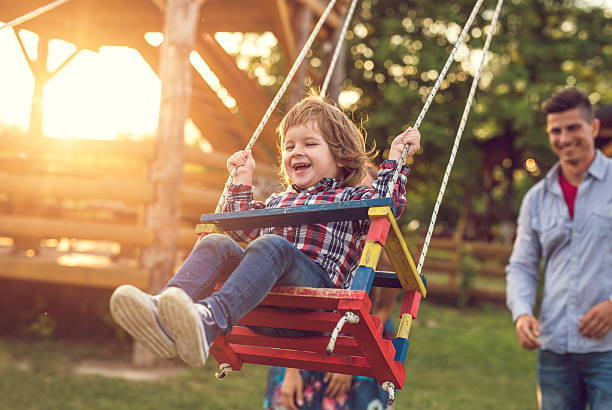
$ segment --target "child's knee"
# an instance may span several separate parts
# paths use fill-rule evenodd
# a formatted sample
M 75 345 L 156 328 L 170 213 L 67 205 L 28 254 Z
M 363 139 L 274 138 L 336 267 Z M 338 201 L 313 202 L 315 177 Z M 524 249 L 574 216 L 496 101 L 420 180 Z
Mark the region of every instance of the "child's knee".
M 269 254 L 273 252 L 285 254 L 295 248 L 292 244 L 283 237 L 273 234 L 266 234 L 259 237 L 247 246 L 247 250 L 257 251 L 261 251 Z
M 194 250 L 197 251 L 206 248 L 213 248 L 218 251 L 227 250 L 231 250 L 238 246 L 239 246 L 234 240 L 223 234 L 214 233 L 205 236 L 197 243 Z

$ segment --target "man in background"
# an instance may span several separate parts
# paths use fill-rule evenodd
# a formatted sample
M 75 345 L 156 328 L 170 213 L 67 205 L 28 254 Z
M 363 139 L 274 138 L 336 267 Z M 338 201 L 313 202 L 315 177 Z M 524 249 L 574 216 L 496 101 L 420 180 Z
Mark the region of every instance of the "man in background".
M 542 396 L 542 409 L 585 409 L 588 402 L 591 410 L 612 409 L 612 272 L 612 161 L 595 149 L 594 140 L 599 130 L 599 120 L 594 117 L 591 105 L 586 95 L 574 88 L 567 88 L 555 94 L 541 106 L 546 118 L 546 129 L 551 147 L 559 160 L 546 175 L 544 179 L 531 188 L 523 199 L 518 220 L 517 236 L 507 269 L 507 304 L 512 313 L 518 341 L 525 350 L 538 349 L 538 381 Z M 540 268 L 543 261 L 544 292 L 539 320 L 533 314 Z

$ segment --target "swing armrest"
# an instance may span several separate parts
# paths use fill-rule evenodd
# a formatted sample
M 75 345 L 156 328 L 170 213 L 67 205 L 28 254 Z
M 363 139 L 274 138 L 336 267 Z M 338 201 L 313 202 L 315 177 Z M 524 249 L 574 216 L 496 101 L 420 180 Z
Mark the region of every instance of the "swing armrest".
M 355 220 L 363 220 L 368 219 L 368 211 L 370 207 L 389 206 L 395 212 L 395 208 L 390 197 L 320 204 L 285 207 L 256 210 L 207 214 L 201 216 L 200 223 L 196 228 L 196 233 L 212 232 L 215 226 L 225 231 L 244 230 L 277 226 L 296 226 L 308 224 Z

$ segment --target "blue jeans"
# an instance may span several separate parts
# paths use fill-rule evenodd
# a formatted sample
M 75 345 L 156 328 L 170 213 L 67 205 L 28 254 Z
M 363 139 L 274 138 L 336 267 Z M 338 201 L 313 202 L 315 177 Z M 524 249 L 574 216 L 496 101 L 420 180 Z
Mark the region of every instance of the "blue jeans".
M 183 264 L 164 289 L 173 286 L 178 287 L 184 291 L 197 303 L 208 305 L 218 326 L 223 334 L 228 334 L 233 325 L 260 303 L 274 285 L 300 286 L 323 288 L 333 287 L 328 274 L 314 262 L 283 237 L 276 235 L 262 235 L 250 243 L 244 250 L 233 240 L 227 236 L 219 234 L 209 234 L 199 241 Z M 277 332 L 270 330 L 265 333 L 292 336 L 300 336 L 299 332 Z M 222 279 L 227 279 L 219 291 L 212 292 L 216 284 Z
M 542 394 L 542 410 L 585 410 L 587 402 L 592 410 L 601 410 L 612 409 L 612 351 L 608 352 L 577 354 L 568 353 L 564 354 L 559 354 L 546 350 L 540 350 L 538 354 L 538 380 Z

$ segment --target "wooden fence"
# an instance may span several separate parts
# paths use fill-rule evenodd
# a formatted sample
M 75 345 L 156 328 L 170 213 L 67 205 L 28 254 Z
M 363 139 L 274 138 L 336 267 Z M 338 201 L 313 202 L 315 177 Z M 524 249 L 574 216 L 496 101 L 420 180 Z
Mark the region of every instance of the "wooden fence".
M 139 251 L 153 242 L 153 233 L 143 224 L 147 206 L 153 202 L 154 189 L 148 178 L 149 169 L 154 159 L 155 141 L 115 141 L 71 140 L 0 135 L 0 241 L 0 277 L 18 279 L 111 288 L 123 283 L 130 283 L 144 288 L 148 288 L 149 278 L 139 261 Z M 181 224 L 178 228 L 178 247 L 183 253 L 191 249 L 196 239 L 194 229 L 201 213 L 213 212 L 228 174 L 225 168 L 226 154 L 206 153 L 195 147 L 186 146 L 184 178 L 181 194 Z M 256 177 L 272 180 L 276 177 L 275 169 L 258 163 Z M 67 252 L 60 249 L 67 241 L 82 247 L 90 245 L 90 252 Z M 101 254 L 92 243 L 104 244 L 116 251 Z
M 430 244 L 428 254 L 422 269 L 427 281 L 428 295 L 435 297 L 441 296 L 453 298 L 461 304 L 465 304 L 471 301 L 484 301 L 496 303 L 505 303 L 505 268 L 512 250 L 512 245 L 474 241 L 463 241 L 454 239 L 434 238 Z M 415 262 L 421 254 L 422 238 L 407 238 Z
M 127 282 L 143 288 L 149 287 L 149 274 L 140 264 L 140 250 L 153 242 L 153 232 L 143 224 L 146 208 L 153 200 L 153 187 L 148 178 L 149 169 L 154 157 L 155 141 L 97 141 L 0 136 L 0 246 L 0 277 L 16 279 L 111 288 Z M 496 302 L 504 301 L 504 269 L 512 247 L 506 245 L 433 238 L 423 271 L 428 282 L 429 294 L 455 298 L 466 303 L 471 298 Z M 178 228 L 179 259 L 192 248 L 196 238 L 194 228 L 201 213 L 210 212 L 214 209 L 227 175 L 224 154 L 205 153 L 195 147 L 186 147 L 184 177 L 181 193 L 181 224 Z M 275 181 L 275 170 L 258 163 L 257 171 L 262 180 Z M 407 237 L 414 259 L 418 259 L 422 239 Z M 74 249 L 62 250 L 62 244 L 71 243 Z M 95 250 L 104 243 L 106 251 Z

